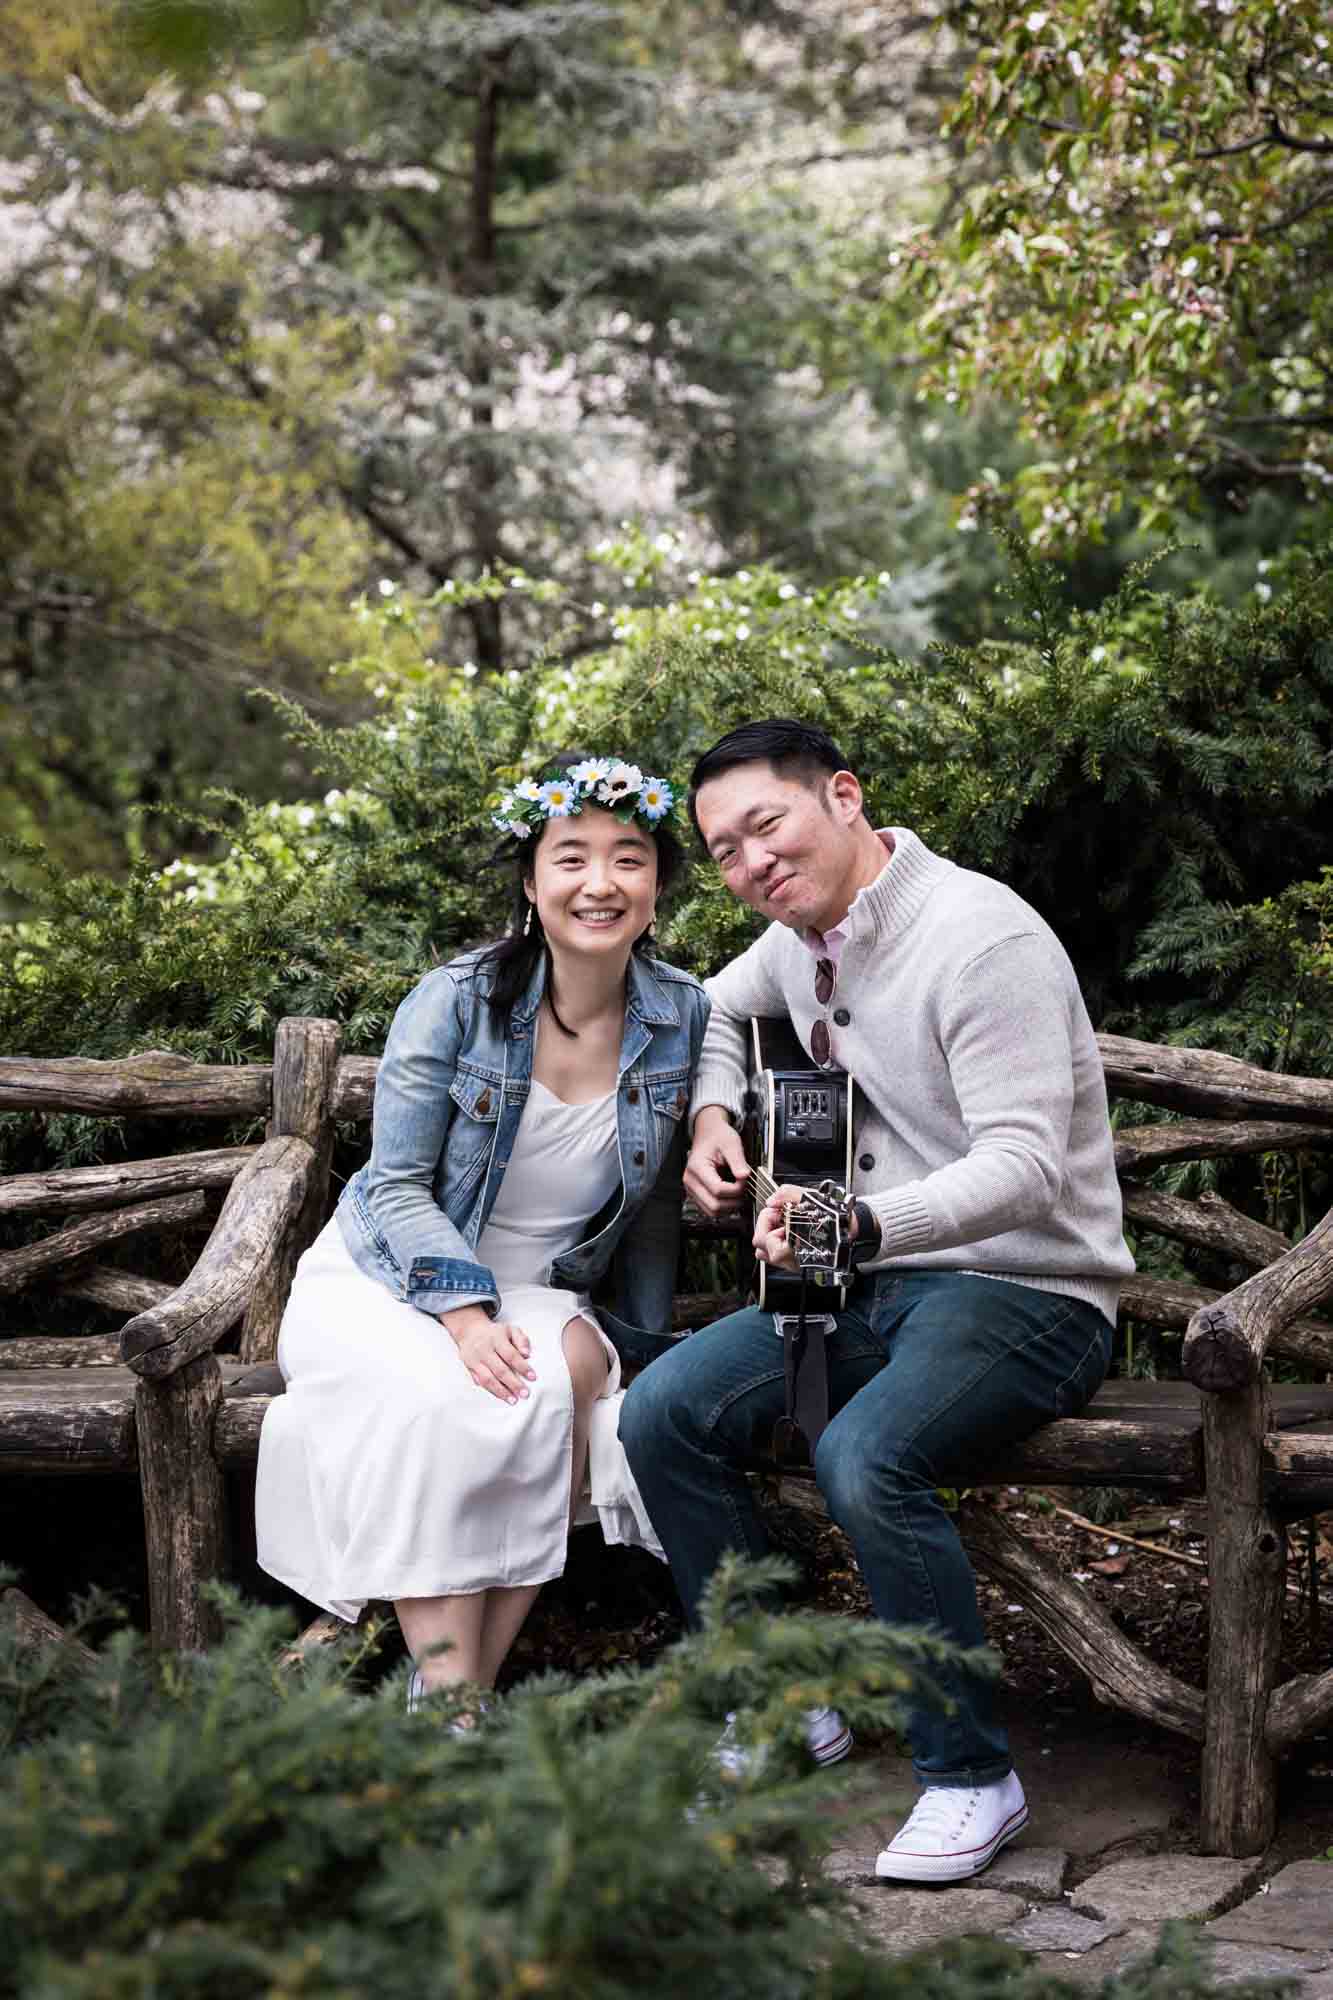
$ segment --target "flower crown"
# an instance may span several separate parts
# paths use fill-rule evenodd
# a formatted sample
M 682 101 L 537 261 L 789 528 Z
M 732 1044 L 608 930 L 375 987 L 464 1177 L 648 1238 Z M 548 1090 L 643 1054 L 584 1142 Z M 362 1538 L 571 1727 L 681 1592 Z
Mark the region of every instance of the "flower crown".
M 636 764 L 596 756 L 541 781 L 525 779 L 504 794 L 491 818 L 495 827 L 524 840 L 550 820 L 579 813 L 589 802 L 611 812 L 627 823 L 637 816 L 654 826 L 672 811 L 675 798 L 671 785 L 656 777 L 646 777 Z

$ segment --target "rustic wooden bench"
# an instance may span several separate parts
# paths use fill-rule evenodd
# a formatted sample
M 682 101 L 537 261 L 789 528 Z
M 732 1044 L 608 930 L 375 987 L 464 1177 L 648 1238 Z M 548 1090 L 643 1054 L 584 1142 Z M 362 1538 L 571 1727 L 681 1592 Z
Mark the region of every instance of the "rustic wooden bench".
M 1333 1212 L 1294 1246 L 1214 1196 L 1189 1202 L 1147 1185 L 1143 1177 L 1168 1160 L 1333 1146 L 1333 1082 L 1271 1074 L 1219 1054 L 1099 1037 L 1111 1095 L 1171 1108 L 1177 1120 L 1118 1131 L 1116 1151 L 1129 1220 L 1188 1244 L 1223 1250 L 1254 1273 L 1229 1293 L 1137 1276 L 1121 1301 L 1127 1321 L 1185 1330 L 1182 1382 L 1111 1380 L 1080 1418 L 1060 1420 L 976 1471 L 973 1485 L 1111 1486 L 1206 1499 L 1211 1640 L 1206 1691 L 1188 1685 L 1145 1656 L 1090 1596 L 986 1506 L 964 1507 L 964 1534 L 979 1565 L 1003 1583 L 1082 1670 L 1101 1698 L 1201 1742 L 1204 1849 L 1237 1855 L 1262 1849 L 1274 1830 L 1277 1759 L 1333 1718 L 1333 1669 L 1276 1684 L 1289 1522 L 1333 1507 L 1333 1386 L 1273 1385 L 1264 1362 L 1277 1355 L 1333 1380 L 1333 1323 L 1307 1315 L 1333 1291 Z M 377 1062 L 342 1055 L 335 1023 L 295 1018 L 280 1025 L 273 1065 L 205 1066 L 156 1051 L 118 1061 L 0 1059 L 0 1109 L 164 1120 L 266 1121 L 263 1143 L 0 1180 L 0 1215 L 69 1218 L 44 1238 L 0 1253 L 0 1291 L 18 1293 L 40 1281 L 129 1317 L 119 1335 L 79 1339 L 48 1328 L 0 1341 L 0 1476 L 136 1471 L 142 1488 L 153 1637 L 161 1647 L 204 1647 L 217 1636 L 217 1614 L 203 1586 L 225 1568 L 225 1475 L 254 1466 L 262 1416 L 281 1386 L 272 1358 L 294 1261 L 325 1218 L 335 1124 L 369 1119 Z M 98 1261 L 112 1242 L 180 1226 L 210 1230 L 189 1276 L 175 1287 Z M 677 1297 L 677 1326 L 699 1325 L 734 1301 L 712 1293 Z M 810 1512 L 821 1505 L 809 1480 L 787 1472 L 776 1483 L 782 1501 Z M 35 1632 L 42 1620 L 14 1593 L 11 1607 Z

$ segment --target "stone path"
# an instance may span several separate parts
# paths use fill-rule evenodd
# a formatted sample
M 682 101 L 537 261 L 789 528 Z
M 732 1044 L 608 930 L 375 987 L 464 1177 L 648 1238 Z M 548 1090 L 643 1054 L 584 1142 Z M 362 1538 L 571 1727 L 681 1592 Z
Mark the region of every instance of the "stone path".
M 883 1951 L 897 1957 L 954 1936 L 983 1934 L 1011 1941 L 1068 1980 L 1095 1988 L 1108 1974 L 1151 1952 L 1164 1922 L 1181 1918 L 1197 1925 L 1219 1985 L 1257 1976 L 1293 1978 L 1300 2000 L 1333 2000 L 1333 1861 L 1313 1858 L 1232 1860 L 1177 1851 L 1187 1808 L 1165 1758 L 1120 1745 L 1100 1758 L 1078 1743 L 1043 1755 L 1032 1741 L 1014 1747 L 1032 1811 L 1029 1827 L 976 1881 L 940 1889 L 880 1882 L 874 1876 L 875 1855 L 912 1806 L 917 1794 L 905 1759 L 856 1753 L 857 1804 L 842 1822 L 826 1868 L 849 1884 L 866 1933 Z M 1306 1854 L 1320 1854 L 1333 1832 L 1317 1816 L 1295 1839 L 1307 1839 Z

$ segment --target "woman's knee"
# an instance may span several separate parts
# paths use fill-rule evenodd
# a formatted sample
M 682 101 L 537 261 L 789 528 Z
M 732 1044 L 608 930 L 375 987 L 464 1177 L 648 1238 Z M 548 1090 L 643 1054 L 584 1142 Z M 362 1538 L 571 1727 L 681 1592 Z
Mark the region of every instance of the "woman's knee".
M 606 1383 L 608 1372 L 606 1352 L 597 1330 L 585 1319 L 580 1316 L 568 1322 L 562 1331 L 562 1346 L 576 1402 L 592 1402 L 600 1395 Z
M 636 1462 L 651 1462 L 668 1439 L 672 1424 L 671 1413 L 673 1398 L 664 1393 L 663 1362 L 655 1362 L 640 1373 L 627 1387 L 620 1411 L 618 1430 L 621 1442 L 632 1465 Z

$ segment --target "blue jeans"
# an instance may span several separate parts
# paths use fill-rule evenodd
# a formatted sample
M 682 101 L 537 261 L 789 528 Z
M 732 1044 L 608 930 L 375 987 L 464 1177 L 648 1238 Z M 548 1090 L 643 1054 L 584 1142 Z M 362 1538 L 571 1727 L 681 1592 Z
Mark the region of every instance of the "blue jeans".
M 929 1628 L 968 1648 L 986 1644 L 973 1571 L 937 1488 L 969 1484 L 978 1463 L 1054 1418 L 1077 1413 L 1102 1382 L 1109 1363 L 1113 1328 L 1096 1307 L 1066 1295 L 959 1273 L 915 1271 L 862 1279 L 828 1340 L 830 1422 L 815 1452 L 814 1475 L 831 1514 L 853 1545 L 878 1617 L 888 1623 Z M 772 1432 L 784 1409 L 783 1353 L 771 1315 L 752 1308 L 734 1314 L 680 1342 L 633 1381 L 623 1405 L 619 1433 L 690 1619 L 713 1569 L 727 1549 L 759 1557 L 769 1546 L 744 1470 L 768 1459 Z M 1006 1735 L 994 1716 L 994 1683 L 955 1670 L 942 1678 L 950 1709 L 916 1707 L 907 1726 L 917 1777 L 927 1786 L 995 1783 L 1012 1769 Z

